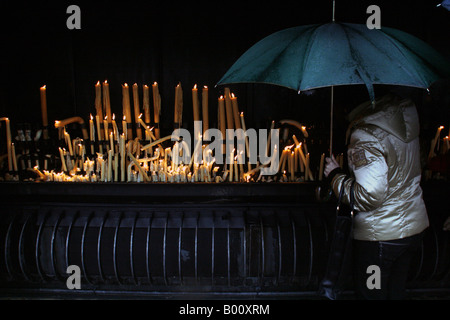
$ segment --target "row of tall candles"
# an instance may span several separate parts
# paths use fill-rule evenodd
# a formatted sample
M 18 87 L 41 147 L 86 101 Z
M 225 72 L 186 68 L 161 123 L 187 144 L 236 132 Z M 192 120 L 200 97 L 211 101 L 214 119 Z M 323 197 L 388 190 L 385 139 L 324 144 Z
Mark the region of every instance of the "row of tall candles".
M 143 85 L 143 99 L 144 123 L 139 102 L 139 88 L 136 83 L 132 87 L 136 136 L 133 140 L 133 129 L 129 88 L 127 84 L 122 85 L 122 103 L 123 107 L 122 132 L 120 134 L 114 113 L 112 115 L 109 93 L 109 85 L 107 81 L 95 84 L 95 105 L 96 111 L 95 120 L 91 114 L 89 122 L 89 135 L 84 127 L 83 138 L 90 141 L 90 155 L 97 153 L 97 157 L 90 159 L 86 155 L 85 145 L 78 140 L 72 141 L 64 126 L 72 122 L 85 123 L 81 117 L 75 117 L 55 122 L 55 126 L 60 129 L 60 138 L 64 137 L 67 148 L 59 148 L 62 172 L 56 173 L 45 170 L 43 174 L 37 167 L 34 169 L 48 180 L 67 181 L 141 181 L 192 182 L 250 181 L 262 166 L 257 165 L 254 169 L 250 163 L 243 164 L 248 153 L 248 141 L 246 141 L 246 154 L 238 154 L 233 149 L 228 166 L 223 166 L 223 172 L 219 175 L 219 166 L 214 165 L 215 159 L 210 155 L 204 154 L 205 146 L 203 146 L 203 161 L 199 163 L 191 162 L 187 164 L 174 165 L 173 157 L 177 143 L 170 148 L 165 148 L 161 145 L 172 136 L 160 138 L 159 125 L 159 118 L 161 111 L 161 96 L 156 82 L 152 85 L 153 103 L 154 127 L 150 128 L 150 97 L 148 85 Z M 304 180 L 314 180 L 313 174 L 310 169 L 309 156 L 305 143 L 301 143 L 293 136 L 296 148 L 287 156 L 288 147 L 283 151 L 278 169 L 282 174 L 281 181 L 295 181 L 297 171 L 301 171 Z M 226 87 L 223 94 L 218 99 L 218 126 L 224 137 L 227 129 L 246 129 L 243 112 L 239 112 L 237 97 Z M 202 88 L 202 110 L 201 114 L 197 84 L 192 90 L 193 121 L 202 121 L 203 133 L 209 128 L 208 95 L 208 86 Z M 174 127 L 181 127 L 183 110 L 183 96 L 181 84 L 179 82 L 175 89 Z M 321 158 L 319 179 L 322 180 L 324 153 Z M 41 89 L 41 102 L 46 101 L 44 85 Z M 141 148 L 143 130 L 145 134 L 145 139 L 149 144 Z M 46 113 L 46 103 L 41 103 L 42 114 Z M 306 128 L 301 126 L 303 134 L 307 137 Z M 266 180 L 260 174 L 257 180 Z M 84 175 L 76 174 L 83 171 Z M 96 138 L 99 143 L 95 145 Z M 305 152 L 301 151 L 303 145 Z
M 171 135 L 160 139 L 159 125 L 161 109 L 161 96 L 156 82 L 152 85 L 153 101 L 153 127 L 151 127 L 149 86 L 143 85 L 143 114 L 139 102 L 139 89 L 137 83 L 132 86 L 135 124 L 131 123 L 132 116 L 129 89 L 127 84 L 122 85 L 122 94 L 123 116 L 120 134 L 115 117 L 111 112 L 109 93 L 109 83 L 95 84 L 95 117 L 91 115 L 89 122 L 89 134 L 87 128 L 82 126 L 83 138 L 88 144 L 79 138 L 72 140 L 65 127 L 74 121 L 84 125 L 84 120 L 80 117 L 74 117 L 60 121 L 55 121 L 55 127 L 59 128 L 60 138 L 65 140 L 67 148 L 58 148 L 61 161 L 61 172 L 50 171 L 45 168 L 33 168 L 42 179 L 56 181 L 98 181 L 193 182 L 202 181 L 207 182 L 269 180 L 273 177 L 263 177 L 253 178 L 262 166 L 241 163 L 248 157 L 248 141 L 245 155 L 234 150 L 229 156 L 229 164 L 223 166 L 223 171 L 219 172 L 220 167 L 216 165 L 213 157 L 209 154 L 203 154 L 204 162 L 196 163 L 193 156 L 190 163 L 175 165 L 173 160 L 179 147 L 178 142 L 167 148 L 163 148 L 163 143 L 171 139 Z M 325 153 L 321 155 L 318 174 L 314 175 L 305 139 L 300 143 L 294 134 L 291 140 L 295 143 L 285 147 L 281 154 L 278 171 L 281 175 L 280 181 L 305 181 L 317 179 L 322 180 Z M 239 112 L 237 97 L 225 87 L 224 94 L 218 98 L 218 126 L 224 137 L 226 129 L 246 129 L 243 112 Z M 200 114 L 200 105 L 197 84 L 192 90 L 193 121 L 203 120 L 203 134 L 209 128 L 208 101 L 208 87 L 204 86 L 202 90 L 202 110 Z M 183 111 L 183 96 L 180 82 L 175 88 L 174 127 L 181 127 Z M 0 118 L 6 122 L 7 131 L 8 161 L 9 171 L 18 171 L 14 144 L 11 140 L 10 122 L 8 118 Z M 47 125 L 46 85 L 41 88 L 41 104 L 44 133 L 43 137 L 48 139 Z M 441 126 L 436 134 L 432 148 L 440 141 Z M 299 126 L 305 138 L 309 137 L 304 126 Z M 342 167 L 343 161 L 343 154 L 336 157 Z M 143 139 L 144 132 L 147 145 L 141 146 Z M 444 142 L 448 150 L 448 137 L 444 137 Z M 137 136 L 133 139 L 133 126 Z M 86 153 L 86 147 L 90 147 L 90 152 Z

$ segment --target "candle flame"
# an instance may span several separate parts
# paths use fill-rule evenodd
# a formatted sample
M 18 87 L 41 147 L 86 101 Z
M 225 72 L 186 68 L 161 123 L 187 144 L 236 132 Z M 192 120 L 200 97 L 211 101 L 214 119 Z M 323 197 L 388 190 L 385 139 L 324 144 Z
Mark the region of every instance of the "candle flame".
M 45 90 L 46 89 L 46 85 L 45 85 L 40 88 Z
M 113 112 L 112 119 L 113 120 L 115 120 L 115 114 Z
M 107 79 L 106 81 L 105 79 L 104 84 L 108 84 Z
M 222 94 L 219 98 L 219 100 L 223 100 L 224 98 Z
M 208 86 L 204 85 L 204 89 L 208 89 Z
M 295 144 L 293 144 L 289 146 L 286 146 L 284 150 L 289 151 L 290 151 L 292 147 L 294 147 Z
M 445 128 L 443 127 L 445 126 L 440 126 L 439 128 L 440 130 Z
M 107 116 L 105 116 L 104 120 L 107 120 Z
M 90 120 L 93 120 L 93 117 L 91 113 L 90 116 Z
M 100 81 L 98 79 L 98 82 L 96 84 L 97 86 L 100 85 Z
M 231 97 L 234 98 L 235 98 L 235 97 L 234 93 L 231 93 Z
M 123 115 L 123 121 L 126 121 L 126 115 Z
M 193 88 L 194 89 L 196 90 L 197 88 L 197 84 L 195 84 Z
M 144 85 L 144 88 L 148 88 L 148 85 Z
M 155 85 L 156 87 L 157 83 L 156 80 L 153 85 Z
M 143 114 L 141 112 L 138 118 L 141 119 Z
M 124 87 L 128 87 L 128 84 L 126 83 L 125 82 Z
M 243 111 L 242 113 L 241 111 L 240 116 L 243 117 L 244 115 Z

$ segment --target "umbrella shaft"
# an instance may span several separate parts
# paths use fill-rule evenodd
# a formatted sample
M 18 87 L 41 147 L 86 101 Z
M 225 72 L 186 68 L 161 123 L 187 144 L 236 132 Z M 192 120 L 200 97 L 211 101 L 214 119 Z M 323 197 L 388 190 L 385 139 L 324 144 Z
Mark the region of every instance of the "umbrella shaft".
M 330 112 L 330 151 L 330 157 L 332 157 L 333 152 L 332 148 L 333 144 L 333 118 L 334 100 L 334 86 L 331 86 L 331 93 Z

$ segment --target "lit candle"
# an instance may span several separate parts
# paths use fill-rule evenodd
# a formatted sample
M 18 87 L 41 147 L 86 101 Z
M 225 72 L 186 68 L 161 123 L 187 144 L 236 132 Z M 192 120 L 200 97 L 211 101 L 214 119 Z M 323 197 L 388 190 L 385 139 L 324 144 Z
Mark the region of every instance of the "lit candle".
M 108 123 L 107 117 L 106 115 L 103 121 L 104 129 L 105 139 L 106 141 L 109 140 L 109 132 L 108 128 L 109 124 Z
M 67 170 L 67 165 L 66 167 L 64 152 L 62 148 L 59 148 L 60 158 L 61 158 L 62 168 L 61 170 L 64 172 L 68 171 Z
M 156 138 L 153 134 L 150 128 L 148 128 L 141 118 L 142 116 L 142 114 L 140 114 L 138 118 L 138 121 L 139 123 L 144 129 L 149 136 L 150 137 L 155 140 L 156 140 Z
M 102 104 L 102 88 L 100 82 L 98 81 L 95 86 L 95 103 L 96 115 L 100 118 L 98 119 L 103 119 Z M 99 132 L 99 134 L 103 134 L 101 133 Z
M 47 106 L 46 91 L 46 85 L 44 85 L 44 86 L 40 88 L 41 108 L 42 120 L 42 124 L 44 128 L 43 133 L 43 137 L 44 139 L 48 139 L 49 138 L 48 133 L 48 128 L 47 130 L 48 124 Z
M 435 151 L 436 145 L 440 138 L 440 134 L 441 130 L 445 127 L 441 126 L 437 129 L 435 137 L 432 141 L 430 150 L 428 158 L 429 160 L 435 155 Z
M 139 171 L 142 175 L 144 179 L 145 182 L 149 182 L 150 180 L 147 174 L 143 169 L 140 164 L 134 156 L 130 153 L 128 153 L 128 154 L 133 164 L 134 162 L 135 166 Z
M 230 154 L 229 159 L 229 182 L 232 182 L 233 180 L 233 175 L 234 159 L 234 148 L 233 150 Z
M 119 152 L 121 156 L 121 182 L 124 182 L 125 180 L 125 162 L 126 158 L 125 149 L 125 133 L 123 133 L 120 135 L 119 148 Z
M 113 131 L 112 131 L 114 134 L 114 140 L 118 141 L 119 137 L 119 134 L 117 125 L 115 119 L 115 114 L 113 114 L 112 117 L 112 123 Z
M 301 130 L 305 138 L 308 138 L 308 132 L 306 130 L 306 126 L 301 126 Z
M 193 120 L 196 121 L 200 121 L 200 113 L 199 106 L 198 93 L 197 84 L 195 84 L 192 90 L 192 94 L 193 110 Z
M 132 120 L 130 106 L 129 88 L 126 82 L 122 87 L 123 107 L 123 113 L 126 117 L 127 127 L 127 139 L 133 139 L 132 129 L 131 124 L 132 123 L 131 118 Z M 129 128 L 128 129 L 128 124 L 130 124 Z
M 172 135 L 169 135 L 165 137 L 152 142 L 152 143 L 145 145 L 147 146 L 141 147 L 141 151 L 143 151 L 151 148 L 152 147 L 161 143 L 172 138 Z
M 105 108 L 106 118 L 107 116 L 108 121 L 111 121 L 112 117 L 111 113 L 110 96 L 109 87 L 109 83 L 105 80 L 102 87 L 103 91 L 103 108 Z M 108 135 L 109 134 L 104 135 L 107 137 Z
M 231 97 L 229 88 L 225 88 L 224 91 L 225 102 L 226 112 L 227 125 L 227 129 L 234 129 L 233 114 L 232 108 Z
M 124 135 L 126 141 L 127 139 L 127 126 L 126 117 L 124 114 L 122 122 L 122 132 Z
M 90 116 L 89 124 L 90 128 L 90 142 L 95 141 L 95 132 L 94 134 L 95 130 L 94 128 L 93 117 L 91 113 Z
M 222 139 L 225 143 L 226 135 L 226 120 L 225 111 L 224 98 L 225 97 L 221 96 L 218 98 L 218 102 L 219 112 L 218 111 L 219 119 L 219 128 L 221 132 L 222 136 Z
M 235 93 L 231 93 L 231 99 L 233 112 L 234 124 L 236 129 L 237 129 L 241 128 L 241 124 L 239 114 L 239 110 L 238 106 L 237 97 L 233 94 Z
M 236 158 L 237 156 L 234 159 L 234 180 L 235 182 L 239 182 L 239 172 Z
M 133 95 L 134 111 L 136 128 L 136 132 L 138 139 L 142 139 L 142 130 L 138 125 L 138 119 L 140 114 L 139 103 L 138 85 L 135 83 L 133 86 Z
M 242 150 L 239 154 L 239 161 L 238 161 L 239 163 L 240 177 L 243 177 L 244 173 L 244 165 L 243 152 Z
M 143 105 L 145 121 L 148 124 L 150 124 L 151 120 L 150 113 L 150 109 L 149 92 L 149 88 L 147 85 L 143 85 Z
M 290 175 L 290 179 L 293 183 L 295 181 L 295 177 L 294 162 L 294 151 L 291 151 L 290 153 L 289 162 Z
M 204 135 L 205 131 L 209 129 L 209 119 L 208 100 L 208 87 L 206 86 L 204 86 L 202 92 L 202 111 L 203 129 L 203 133 Z
M 9 118 L 1 118 L 5 120 L 6 126 L 7 147 L 8 161 L 8 170 L 11 171 L 13 170 L 12 150 L 12 139 L 11 135 L 10 122 Z
M 66 144 L 68 145 L 69 151 L 70 156 L 73 156 L 74 155 L 72 145 L 70 134 L 64 129 L 64 133 Z
M 287 147 L 283 150 L 282 155 L 280 160 L 281 170 L 281 171 L 285 171 L 286 163 L 289 163 L 289 159 L 290 149 L 291 148 Z

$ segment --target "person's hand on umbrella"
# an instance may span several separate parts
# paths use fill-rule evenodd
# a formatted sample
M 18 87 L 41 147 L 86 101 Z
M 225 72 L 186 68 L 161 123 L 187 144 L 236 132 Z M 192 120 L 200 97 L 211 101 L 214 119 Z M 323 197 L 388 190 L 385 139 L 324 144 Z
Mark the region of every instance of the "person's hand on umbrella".
M 335 169 L 340 167 L 333 154 L 332 157 L 327 157 L 325 160 L 326 163 L 324 169 L 324 173 L 325 177 L 329 177 L 327 176 Z

